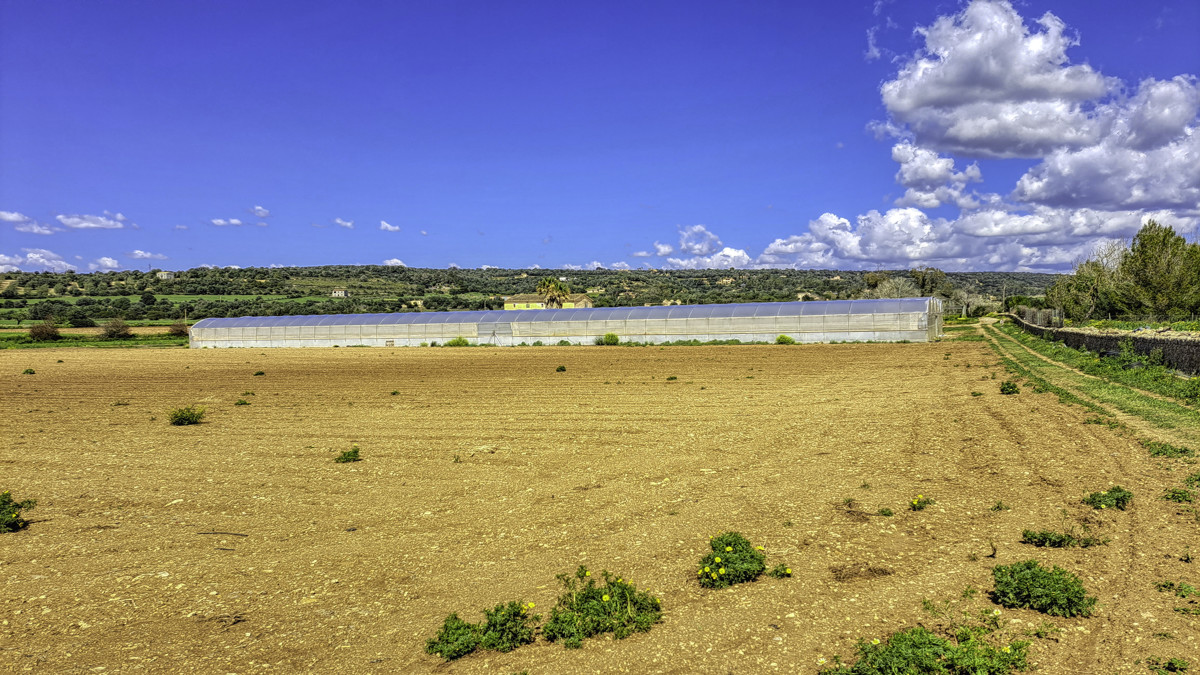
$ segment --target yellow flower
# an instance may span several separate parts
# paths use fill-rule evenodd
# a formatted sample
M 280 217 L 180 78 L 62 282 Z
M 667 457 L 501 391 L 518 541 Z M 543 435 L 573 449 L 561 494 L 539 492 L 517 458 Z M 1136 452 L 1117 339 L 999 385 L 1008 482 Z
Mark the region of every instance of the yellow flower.
M 756 549 L 761 551 L 765 549 L 764 548 L 763 546 L 757 546 Z
M 533 602 L 529 602 L 531 603 L 528 603 L 528 607 L 531 609 L 535 607 L 535 605 Z
M 819 657 L 817 661 L 818 664 L 821 665 L 825 664 L 828 660 L 823 657 Z
M 996 609 L 991 613 L 995 616 L 999 616 L 1001 614 L 1001 610 L 997 609 Z
M 880 640 L 877 638 L 876 638 L 871 641 L 873 645 L 877 645 L 880 644 Z
M 922 499 L 923 497 L 924 496 L 919 494 L 917 497 L 917 499 Z
M 730 552 L 732 551 L 732 547 L 730 546 L 728 546 L 724 549 L 728 552 Z
M 720 561 L 721 563 L 721 558 L 719 557 L 715 557 L 715 562 L 719 563 Z
M 712 573 L 711 576 L 714 580 L 715 579 L 719 576 L 715 573 Z
M 1101 504 L 1100 508 L 1105 510 L 1106 506 L 1107 505 Z
M 617 580 L 618 583 L 621 583 L 623 579 L 619 578 Z
M 709 572 L 711 571 L 709 567 L 707 566 L 705 566 L 704 569 L 705 572 Z
M 790 568 L 786 568 L 785 570 L 786 574 L 789 574 L 789 576 L 792 572 Z
M 590 571 L 586 571 L 585 574 L 585 576 L 591 576 L 591 572 Z
M 605 602 L 609 601 L 610 597 L 610 596 L 606 594 L 602 596 L 602 600 Z
M 720 574 L 724 574 L 725 572 L 725 568 L 723 567 L 718 570 L 718 571 Z

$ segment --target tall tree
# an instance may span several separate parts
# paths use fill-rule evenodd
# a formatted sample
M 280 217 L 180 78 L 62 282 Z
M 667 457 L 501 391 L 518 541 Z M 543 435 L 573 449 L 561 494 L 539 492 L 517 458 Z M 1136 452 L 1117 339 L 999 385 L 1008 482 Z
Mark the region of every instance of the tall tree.
M 563 303 L 570 294 L 569 288 L 559 280 L 552 277 L 544 277 L 539 281 L 536 292 L 544 298 L 548 308 L 561 308 Z
M 1172 228 L 1149 220 L 1135 236 L 1129 250 L 1121 259 L 1120 270 L 1128 285 L 1124 288 L 1130 311 L 1161 316 L 1184 315 L 1195 311 L 1200 303 L 1200 245 L 1190 244 Z

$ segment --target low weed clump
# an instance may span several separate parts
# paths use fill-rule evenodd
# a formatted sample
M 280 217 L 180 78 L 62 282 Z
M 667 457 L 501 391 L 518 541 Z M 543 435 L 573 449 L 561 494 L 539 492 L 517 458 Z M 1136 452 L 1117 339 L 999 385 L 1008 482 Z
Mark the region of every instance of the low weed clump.
M 1177 503 L 1193 503 L 1195 500 L 1195 495 L 1189 490 L 1185 488 L 1167 488 L 1164 492 L 1162 499 Z
M 428 640 L 425 649 L 426 653 L 440 656 L 448 662 L 469 654 L 480 648 L 508 653 L 521 645 L 533 643 L 536 624 L 540 619 L 540 615 L 532 615 L 528 612 L 534 605 L 511 601 L 507 604 L 501 603 L 490 610 L 484 610 L 485 620 L 484 624 L 473 624 L 463 620 L 455 613 L 450 614 L 435 637 Z
M 968 673 L 975 675 L 1002 675 L 1027 669 L 1028 641 L 1015 641 L 1002 647 L 996 647 L 983 639 L 991 630 L 980 627 L 961 627 L 951 639 L 944 638 L 919 625 L 893 634 L 882 641 L 860 639 L 856 648 L 858 660 L 853 666 L 837 665 L 818 670 L 823 675 L 878 675 L 896 673 L 945 674 Z
M 337 463 L 345 463 L 361 461 L 360 450 L 357 445 L 353 445 L 351 449 L 343 452 L 333 460 Z
M 1011 380 L 1005 380 L 1000 387 L 1000 393 L 1006 395 L 1018 394 L 1020 390 L 1018 384 Z
M 1126 510 L 1133 497 L 1133 493 L 1125 489 L 1118 485 L 1113 487 L 1106 491 L 1102 492 L 1094 492 L 1082 499 L 1082 503 L 1091 506 L 1096 509 L 1116 508 L 1120 510 Z
M 1152 457 L 1171 458 L 1176 458 L 1191 457 L 1195 456 L 1195 452 L 1192 448 L 1176 446 L 1166 443 L 1148 440 L 1140 440 L 1141 444 L 1147 449 Z
M 36 374 L 36 371 L 32 368 L 26 368 L 22 373 L 22 374 L 27 375 L 32 375 Z
M 461 336 L 458 336 L 446 342 L 445 345 L 447 347 L 465 347 L 470 346 L 470 342 L 465 338 Z
M 792 345 L 796 344 L 796 340 L 792 337 L 785 334 L 780 334 L 776 339 L 775 343 L 779 345 Z
M 199 424 L 203 418 L 206 412 L 205 408 L 192 405 L 174 409 L 169 412 L 168 417 L 170 425 L 181 426 Z
M 727 532 L 712 538 L 710 544 L 712 551 L 702 558 L 698 567 L 699 582 L 702 587 L 717 589 L 755 580 L 765 571 L 765 556 L 760 548 L 756 548 L 743 536 L 737 532 Z
M 600 587 L 585 566 L 580 565 L 573 575 L 561 574 L 557 577 L 565 589 L 541 631 L 549 642 L 561 641 L 566 649 L 580 648 L 584 639 L 605 633 L 613 633 L 614 639 L 623 639 L 637 632 L 647 632 L 662 618 L 662 612 L 659 599 L 644 591 L 639 591 L 635 585 L 605 571 L 601 574 L 605 583 Z
M 1149 670 L 1156 675 L 1170 675 L 1173 673 L 1187 673 L 1190 667 L 1190 662 L 1184 659 L 1178 658 L 1173 658 L 1165 659 L 1155 656 L 1150 656 L 1144 662 Z
M 998 565 L 993 568 L 995 587 L 992 597 L 994 601 L 1006 608 L 1032 609 L 1052 616 L 1071 617 L 1088 617 L 1097 602 L 1097 597 L 1087 595 L 1084 586 L 1077 576 L 1056 566 L 1049 570 L 1041 566 L 1035 558 L 1009 565 Z
M 1101 545 L 1107 545 L 1109 540 L 1104 538 L 1096 537 L 1085 534 L 1081 536 L 1076 533 L 1073 527 L 1063 533 L 1050 530 L 1023 530 L 1021 543 L 1029 544 L 1039 547 L 1064 548 L 1077 547 L 1086 548 Z
M 1155 585 L 1159 592 L 1167 592 L 1184 601 L 1185 605 L 1173 607 L 1175 612 L 1186 615 L 1200 615 L 1200 589 L 1185 582 L 1164 581 Z
M 555 372 L 564 372 L 567 370 L 566 369 L 565 365 L 558 365 L 555 370 Z
M 235 402 L 234 406 L 243 406 L 250 405 L 250 404 L 247 400 L 243 399 L 239 399 Z
M 789 578 L 792 576 L 792 572 L 791 568 L 781 563 L 765 573 L 770 577 L 779 579 L 784 578 Z
M 31 499 L 16 502 L 12 497 L 10 491 L 0 492 L 0 533 L 15 532 L 28 527 L 28 521 L 22 517 L 21 512 L 25 510 L 32 510 L 36 505 L 36 501 Z
M 915 511 L 919 511 L 923 510 L 929 506 L 934 504 L 937 502 L 932 498 L 927 498 L 922 495 L 918 494 L 917 497 L 910 502 L 910 510 Z
M 886 517 L 892 517 L 894 514 L 893 510 L 885 507 L 886 508 L 880 508 L 877 513 L 881 516 Z
M 265 371 L 260 370 L 253 373 L 253 376 L 265 376 Z
M 997 500 L 990 510 L 996 512 L 1001 512 L 1011 510 L 1011 507 L 1007 505 L 1002 501 Z

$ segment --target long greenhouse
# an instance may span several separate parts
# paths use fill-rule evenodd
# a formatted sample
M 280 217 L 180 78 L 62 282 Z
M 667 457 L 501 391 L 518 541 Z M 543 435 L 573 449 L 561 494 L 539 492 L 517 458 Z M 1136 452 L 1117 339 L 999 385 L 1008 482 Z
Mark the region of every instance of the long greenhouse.
M 471 343 L 504 346 L 539 343 L 593 344 L 597 338 L 613 332 L 623 341 L 658 343 L 685 340 L 729 340 L 773 342 L 782 334 L 804 343 L 851 341 L 924 342 L 936 338 L 942 330 L 942 303 L 937 297 L 863 300 L 524 310 L 513 310 L 215 318 L 202 319 L 190 328 L 190 347 L 307 347 L 362 346 L 395 347 L 442 343 L 461 337 Z

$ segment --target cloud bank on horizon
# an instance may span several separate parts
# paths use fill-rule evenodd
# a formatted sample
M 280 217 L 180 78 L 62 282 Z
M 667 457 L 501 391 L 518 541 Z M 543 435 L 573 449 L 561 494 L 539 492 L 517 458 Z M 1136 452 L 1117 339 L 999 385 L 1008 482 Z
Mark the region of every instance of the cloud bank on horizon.
M 1151 218 L 1194 238 L 1200 231 L 1200 84 L 1195 73 L 1127 81 L 1070 57 L 1082 37 L 1051 11 L 1039 17 L 1022 17 L 1009 0 L 969 0 L 956 11 L 913 29 L 921 45 L 909 54 L 894 54 L 890 76 L 877 87 L 884 120 L 862 120 L 895 167 L 894 182 L 879 192 L 895 191 L 887 208 L 804 214 L 793 228 L 765 235 L 721 221 L 698 224 L 661 223 L 659 234 L 634 243 L 623 256 L 596 250 L 610 262 L 564 262 L 563 269 L 656 267 L 680 269 L 723 268 L 904 268 L 927 265 L 949 270 L 1066 271 L 1104 242 L 1128 237 Z M 225 237 L 227 243 L 246 233 L 275 231 L 286 209 L 266 198 L 272 209 L 256 204 L 243 208 L 254 220 L 215 208 L 202 219 L 158 224 L 164 238 L 105 244 L 105 237 L 146 235 L 151 226 L 140 227 L 121 212 L 79 213 L 34 217 L 18 204 L 1 204 L 0 224 L 9 233 L 0 244 L 0 271 L 106 271 L 187 258 L 189 237 Z M 387 213 L 348 213 L 331 206 L 329 214 L 305 219 L 327 240 L 363 238 L 357 248 L 375 264 L 400 265 L 435 255 L 462 260 L 452 248 L 425 253 L 451 236 Z M 513 231 L 504 236 L 520 240 L 520 253 L 557 240 L 540 233 Z M 880 44 L 882 27 L 869 28 L 866 61 L 882 60 L 890 53 Z M 402 251 L 366 237 L 403 238 L 402 230 L 416 234 Z M 49 249 L 47 242 L 60 242 L 83 255 L 62 256 Z M 485 223 L 462 223 L 461 231 L 502 231 Z M 1015 180 L 990 177 L 1011 175 L 1014 162 L 1023 163 Z M 874 15 L 882 21 L 887 4 L 876 1 Z M 122 209 L 145 223 L 133 204 Z M 540 267 L 532 257 L 513 266 Z M 354 228 L 375 218 L 380 228 Z M 997 191 L 996 181 L 1010 181 Z

